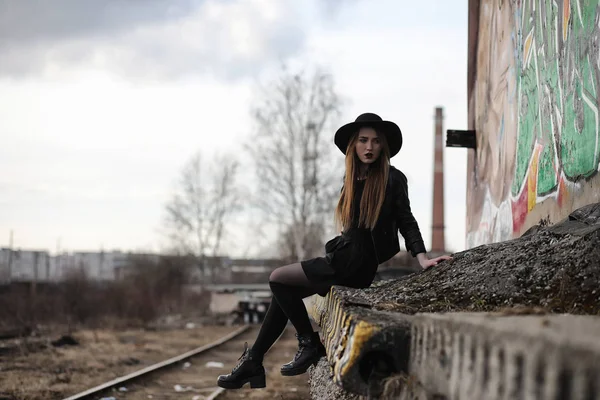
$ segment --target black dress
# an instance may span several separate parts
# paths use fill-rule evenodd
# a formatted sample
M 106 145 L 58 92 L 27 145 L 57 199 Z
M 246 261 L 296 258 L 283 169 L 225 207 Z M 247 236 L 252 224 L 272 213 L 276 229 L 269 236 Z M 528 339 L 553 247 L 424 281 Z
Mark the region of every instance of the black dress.
M 319 289 L 317 293 L 322 296 L 326 295 L 332 285 L 338 285 L 356 288 L 364 288 L 370 286 L 375 276 L 378 265 L 370 229 L 366 228 L 358 228 L 360 208 L 360 202 L 364 188 L 364 180 L 355 182 L 354 201 L 352 227 L 329 241 L 325 244 L 325 256 L 302 261 L 301 265 L 308 279 L 315 284 Z

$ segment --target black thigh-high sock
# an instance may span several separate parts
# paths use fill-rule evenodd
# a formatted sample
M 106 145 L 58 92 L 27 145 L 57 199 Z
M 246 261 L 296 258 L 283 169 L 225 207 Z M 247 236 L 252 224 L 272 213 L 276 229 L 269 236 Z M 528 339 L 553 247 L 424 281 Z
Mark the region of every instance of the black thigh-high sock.
M 264 355 L 271 347 L 283 332 L 287 324 L 288 320 L 287 316 L 280 306 L 274 294 L 256 339 L 252 347 L 252 351 L 254 355 L 262 359 Z M 314 294 L 313 290 L 306 288 L 299 287 L 294 290 L 301 299 Z
M 279 305 L 275 297 L 273 295 L 271 302 L 261 326 L 256 339 L 252 347 L 252 353 L 261 359 L 275 342 L 284 330 L 288 321 L 287 317 Z
M 302 300 L 303 298 L 316 293 L 316 290 L 310 288 L 295 286 L 284 284 L 278 282 L 270 281 L 269 283 L 274 297 L 276 298 L 280 308 L 294 326 L 298 334 L 302 335 L 312 333 L 313 331 L 304 302 Z

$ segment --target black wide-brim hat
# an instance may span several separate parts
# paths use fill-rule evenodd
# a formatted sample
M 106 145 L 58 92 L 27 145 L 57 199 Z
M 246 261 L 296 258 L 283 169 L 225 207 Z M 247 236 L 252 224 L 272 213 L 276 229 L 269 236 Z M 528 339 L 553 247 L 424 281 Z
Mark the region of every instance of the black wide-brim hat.
M 385 134 L 390 153 L 390 158 L 398 153 L 402 146 L 402 134 L 400 129 L 394 122 L 388 121 L 384 121 L 379 115 L 372 113 L 363 113 L 357 117 L 355 121 L 344 125 L 337 130 L 334 137 L 334 142 L 339 149 L 345 154 L 349 142 L 352 136 L 356 133 L 363 127 L 370 127 L 377 131 L 380 134 Z

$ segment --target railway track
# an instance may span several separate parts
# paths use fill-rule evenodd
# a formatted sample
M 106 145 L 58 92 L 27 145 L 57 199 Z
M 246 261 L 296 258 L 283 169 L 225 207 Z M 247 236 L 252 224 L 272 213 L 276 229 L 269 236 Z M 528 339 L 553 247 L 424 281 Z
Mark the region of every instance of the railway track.
M 109 398 L 120 400 L 130 399 L 137 400 L 183 398 L 197 400 L 213 400 L 218 398 L 225 390 L 216 386 L 216 379 L 219 374 L 226 373 L 224 369 L 220 368 L 220 362 L 228 369 L 235 364 L 243 349 L 244 342 L 252 343 L 257 333 L 257 327 L 243 326 L 218 340 L 180 355 L 142 369 L 133 373 L 117 378 L 63 399 L 64 400 L 83 400 Z

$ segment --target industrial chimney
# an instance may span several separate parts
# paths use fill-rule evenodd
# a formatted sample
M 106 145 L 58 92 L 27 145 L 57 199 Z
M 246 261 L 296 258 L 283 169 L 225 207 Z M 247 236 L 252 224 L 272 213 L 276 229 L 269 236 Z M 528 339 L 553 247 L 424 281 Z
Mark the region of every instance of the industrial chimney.
M 433 204 L 432 233 L 431 252 L 445 252 L 444 223 L 444 186 L 443 163 L 443 111 L 442 107 L 435 107 L 435 129 L 434 152 L 434 166 L 433 189 Z

